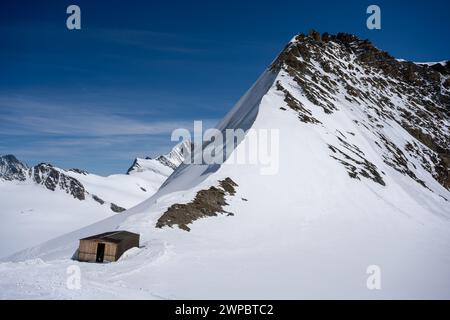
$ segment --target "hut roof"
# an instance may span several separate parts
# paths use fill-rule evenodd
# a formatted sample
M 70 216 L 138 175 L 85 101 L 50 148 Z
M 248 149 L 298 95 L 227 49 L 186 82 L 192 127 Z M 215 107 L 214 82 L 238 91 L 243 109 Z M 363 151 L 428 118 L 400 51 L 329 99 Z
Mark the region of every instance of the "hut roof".
M 116 243 L 118 243 L 127 238 L 131 236 L 137 236 L 139 235 L 131 232 L 121 230 L 119 231 L 106 232 L 104 233 L 95 235 L 80 239 L 81 240 L 101 240 Z

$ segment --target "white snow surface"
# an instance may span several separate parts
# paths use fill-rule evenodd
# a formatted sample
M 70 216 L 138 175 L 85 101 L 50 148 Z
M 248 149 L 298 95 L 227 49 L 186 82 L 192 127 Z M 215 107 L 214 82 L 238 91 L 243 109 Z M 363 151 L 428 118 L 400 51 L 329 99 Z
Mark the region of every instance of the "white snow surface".
M 170 167 L 176 168 L 177 167 L 181 164 L 183 163 L 185 156 L 184 158 L 183 151 L 186 150 L 190 150 L 191 146 L 191 141 L 187 140 L 186 140 L 179 143 L 168 153 L 157 158 L 159 159 L 167 164 L 170 164 Z
M 130 208 L 138 204 L 148 198 L 156 192 L 161 185 L 174 170 L 165 166 L 154 160 L 137 159 L 138 163 L 142 166 L 140 171 L 134 171 L 129 174 L 115 174 L 104 177 L 90 173 L 86 175 L 70 171 L 64 173 L 75 178 L 83 184 L 88 192 L 95 195 L 108 202 L 111 202 L 124 208 Z
M 53 191 L 35 183 L 29 178 L 25 181 L 4 181 L 0 179 L 0 257 L 4 257 L 18 251 L 38 244 L 77 229 L 91 224 L 116 214 L 110 207 L 112 203 L 124 208 L 130 208 L 147 199 L 156 192 L 161 185 L 174 170 L 154 160 L 137 159 L 139 163 L 145 164 L 140 170 L 129 174 L 116 174 L 105 177 L 90 173 L 78 173 L 74 171 L 54 168 L 65 175 L 73 177 L 83 184 L 87 192 L 85 200 L 79 200 L 59 188 Z M 101 204 L 93 199 L 94 195 L 106 202 Z
M 306 99 L 288 74 L 282 71 L 276 74 L 266 71 L 222 121 L 217 128 L 280 129 L 280 163 L 278 175 L 261 175 L 258 165 L 225 164 L 214 166 L 182 165 L 152 197 L 127 211 L 6 258 L 0 265 L 0 299 L 30 298 L 37 299 L 189 299 L 204 298 L 243 299 L 350 298 L 369 299 L 392 298 L 450 298 L 450 205 L 444 198 L 450 199 L 450 193 L 419 165 L 415 174 L 427 184 L 429 190 L 384 163 L 369 129 L 355 124 L 354 119 L 364 123 L 366 115 L 338 95 L 338 110 L 329 116 Z M 235 214 L 201 219 L 190 225 L 190 233 L 177 228 L 154 228 L 158 219 L 173 203 L 187 203 L 195 197 L 197 191 L 207 188 L 230 176 L 238 185 L 236 195 L 228 197 L 226 210 Z M 70 259 L 78 247 L 79 238 L 110 230 L 127 230 L 141 234 L 141 247 L 130 250 L 117 263 L 101 264 L 81 263 Z M 384 175 L 385 187 L 368 179 L 351 179 L 342 165 L 330 156 L 328 144 L 336 143 L 336 131 L 355 134 L 346 136 L 349 142 L 356 145 Z M 300 122 L 294 111 L 288 108 L 280 91 L 275 89 L 277 80 L 321 121 L 321 125 Z M 401 126 L 391 120 L 381 131 L 400 146 L 412 138 Z M 81 267 L 81 290 L 71 290 L 66 287 L 67 269 L 71 264 Z M 378 265 L 381 271 L 381 290 L 369 290 L 365 284 L 369 275 L 365 272 L 370 265 Z M 230 156 L 246 145 L 247 137 Z
M 437 64 L 441 64 L 439 65 L 445 66 L 448 61 L 449 60 L 442 60 L 444 61 L 430 62 L 413 62 L 419 65 L 424 65 L 431 66 Z
M 61 190 L 50 191 L 40 185 L 28 182 L 8 181 L 0 181 L 0 256 L 5 256 L 34 245 L 106 218 L 114 214 L 106 204 L 102 206 L 91 198 L 81 201 Z

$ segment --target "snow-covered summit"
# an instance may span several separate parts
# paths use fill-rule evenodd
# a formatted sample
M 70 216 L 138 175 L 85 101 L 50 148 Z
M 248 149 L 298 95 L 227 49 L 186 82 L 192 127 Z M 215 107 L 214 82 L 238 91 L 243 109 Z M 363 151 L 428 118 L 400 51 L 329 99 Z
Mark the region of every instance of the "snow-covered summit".
M 131 167 L 127 170 L 127 174 L 133 174 L 137 172 L 150 171 L 161 172 L 159 173 L 169 175 L 184 161 L 185 155 L 182 153 L 187 151 L 184 150 L 190 150 L 191 146 L 191 141 L 183 141 L 172 148 L 172 149 L 169 153 L 159 156 L 154 159 L 150 157 L 142 158 L 136 158 Z M 161 165 L 165 167 L 164 169 Z
M 160 156 L 156 159 L 165 165 L 175 170 L 180 164 L 182 164 L 186 156 L 184 153 L 189 152 L 191 151 L 193 146 L 192 145 L 191 141 L 187 140 L 178 144 L 167 154 Z
M 22 181 L 26 179 L 26 175 L 28 168 L 25 164 L 21 162 L 13 155 L 5 155 L 0 157 L 0 179 L 9 180 L 20 180 Z

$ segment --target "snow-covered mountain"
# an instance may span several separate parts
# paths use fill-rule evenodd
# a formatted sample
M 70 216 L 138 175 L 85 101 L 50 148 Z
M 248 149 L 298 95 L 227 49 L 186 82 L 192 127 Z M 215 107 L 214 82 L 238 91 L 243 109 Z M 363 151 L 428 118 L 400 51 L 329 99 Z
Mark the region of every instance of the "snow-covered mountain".
M 116 174 L 105 177 L 77 169 L 66 170 L 44 163 L 29 167 L 12 155 L 0 156 L 0 225 L 1 239 L 9 239 L 0 245 L 0 256 L 4 256 L 33 245 L 108 217 L 115 213 L 119 213 L 138 204 L 154 194 L 183 158 L 171 157 L 172 154 L 180 155 L 180 145 L 176 145 L 168 155 L 164 155 L 157 157 L 171 160 L 170 165 L 163 164 L 159 161 L 148 159 L 144 160 L 136 159 L 132 168 L 125 174 Z
M 217 126 L 218 130 L 241 129 L 248 133 L 239 144 L 226 147 L 232 149 L 224 164 L 181 164 L 156 193 L 147 200 L 125 212 L 16 254 L 0 265 L 1 298 L 330 298 L 450 298 L 450 182 L 449 178 L 450 140 L 450 63 L 428 65 L 396 60 L 367 41 L 348 34 L 328 35 L 313 31 L 308 35 L 300 34 L 293 38 L 275 60 Z M 130 250 L 116 263 L 102 265 L 82 263 L 72 260 L 80 238 L 117 229 L 141 233 L 141 247 Z M 278 171 L 272 175 L 260 174 L 265 163 L 240 163 L 232 160 L 238 154 L 253 146 L 251 132 L 278 129 L 279 141 L 276 151 L 279 162 Z M 82 269 L 82 290 L 69 290 L 65 285 L 66 268 L 74 263 Z M 379 271 L 381 290 L 368 290 L 367 280 L 373 267 Z
M 0 156 L 0 179 L 3 179 L 9 181 L 15 180 L 22 181 L 26 180 L 27 175 L 28 167 L 17 159 L 14 155 L 6 155 L 4 156 Z
M 184 160 L 184 156 L 183 151 L 192 149 L 190 141 L 184 141 L 174 146 L 170 152 L 164 155 L 161 155 L 153 159 L 151 157 L 147 157 L 144 159 L 140 158 L 136 158 L 131 167 L 128 169 L 127 174 L 131 175 L 135 175 L 140 174 L 144 172 L 151 172 L 167 176 L 171 174 Z
M 185 153 L 184 155 L 185 150 L 192 151 L 193 147 L 193 145 L 191 141 L 187 140 L 176 145 L 168 154 L 157 157 L 156 160 L 165 165 L 173 169 L 174 170 L 181 164 L 182 164 L 186 156 Z
M 92 190 L 96 184 L 92 181 L 100 177 L 78 169 L 74 169 L 66 170 L 58 168 L 46 163 L 41 163 L 30 168 L 24 163 L 20 161 L 13 155 L 7 155 L 5 156 L 0 156 L 0 181 L 6 181 L 21 185 L 34 184 L 39 185 L 50 191 L 61 191 L 80 201 L 84 201 L 88 198 L 91 198 L 101 205 L 107 203 Z M 121 212 L 126 209 L 123 208 L 110 201 L 109 208 L 114 212 Z M 81 178 L 90 176 L 91 179 Z M 131 206 L 139 202 L 136 202 L 128 206 Z M 85 183 L 80 182 L 82 179 Z M 138 183 L 135 188 L 139 187 Z

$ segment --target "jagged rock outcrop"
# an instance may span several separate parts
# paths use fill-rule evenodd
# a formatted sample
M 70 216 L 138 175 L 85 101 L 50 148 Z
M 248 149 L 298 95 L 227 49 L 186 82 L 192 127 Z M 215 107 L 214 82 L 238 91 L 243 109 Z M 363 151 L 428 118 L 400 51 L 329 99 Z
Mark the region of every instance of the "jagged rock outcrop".
M 68 172 L 53 166 L 47 163 L 41 163 L 30 168 L 20 161 L 13 155 L 0 156 L 0 180 L 27 182 L 28 181 L 42 186 L 51 191 L 62 191 L 81 201 L 90 197 L 101 205 L 105 204 L 107 202 L 96 195 L 91 195 L 80 181 L 68 175 Z M 126 209 L 113 203 L 108 203 L 112 212 L 124 212 Z M 77 169 L 68 170 L 80 174 L 86 175 L 89 174 L 85 171 Z
M 111 202 L 110 207 L 113 212 L 119 213 L 125 211 L 126 209 L 119 206 L 113 203 L 112 204 Z
M 9 180 L 7 181 L 17 180 L 22 181 L 26 180 L 28 168 L 25 164 L 21 162 L 13 155 L 7 155 L 3 156 L 0 156 L 0 179 Z
M 314 105 L 321 108 L 327 115 L 337 111 L 337 96 L 343 96 L 351 105 L 358 106 L 359 112 L 366 114 L 366 121 L 358 121 L 357 125 L 368 129 L 374 136 L 385 163 L 426 187 L 425 183 L 418 178 L 414 172 L 416 159 L 442 186 L 450 190 L 450 128 L 450 62 L 426 64 L 397 60 L 386 52 L 377 48 L 370 42 L 346 33 L 331 35 L 324 33 L 321 38 L 317 31 L 311 30 L 308 35 L 299 34 L 288 44 L 271 66 L 271 70 L 275 72 L 283 71 L 291 76 L 306 98 Z M 366 177 L 383 184 L 383 174 L 354 147 L 346 141 L 346 133 L 336 133 L 337 143 L 330 146 L 331 156 L 344 165 L 352 178 Z M 312 113 L 290 94 L 279 82 L 276 88 L 284 94 L 287 105 L 297 112 L 301 121 L 320 125 L 319 121 L 313 117 Z M 402 145 L 390 140 L 383 130 L 391 120 L 399 124 L 414 138 Z
M 88 175 L 88 172 L 87 171 L 75 168 L 71 168 L 73 169 L 69 169 L 68 171 L 84 175 Z
M 223 207 L 227 205 L 226 196 L 233 196 L 235 195 L 237 184 L 230 178 L 228 177 L 220 181 L 218 186 L 212 186 L 208 189 L 198 191 L 194 199 L 194 200 L 186 204 L 173 204 L 158 220 L 156 226 L 157 228 L 161 228 L 165 226 L 172 226 L 176 225 L 180 228 L 186 231 L 191 231 L 187 224 L 191 224 L 194 221 L 204 217 L 217 216 L 218 213 L 225 213 L 229 216 L 233 216 L 233 213 L 225 211 Z
M 79 200 L 85 200 L 86 195 L 86 191 L 83 185 L 77 180 L 73 178 L 66 175 L 59 170 L 53 167 L 51 164 L 42 163 L 30 168 L 29 173 L 30 177 L 38 184 L 45 186 L 48 190 L 54 191 L 58 189 L 62 190 L 71 195 L 75 198 Z

